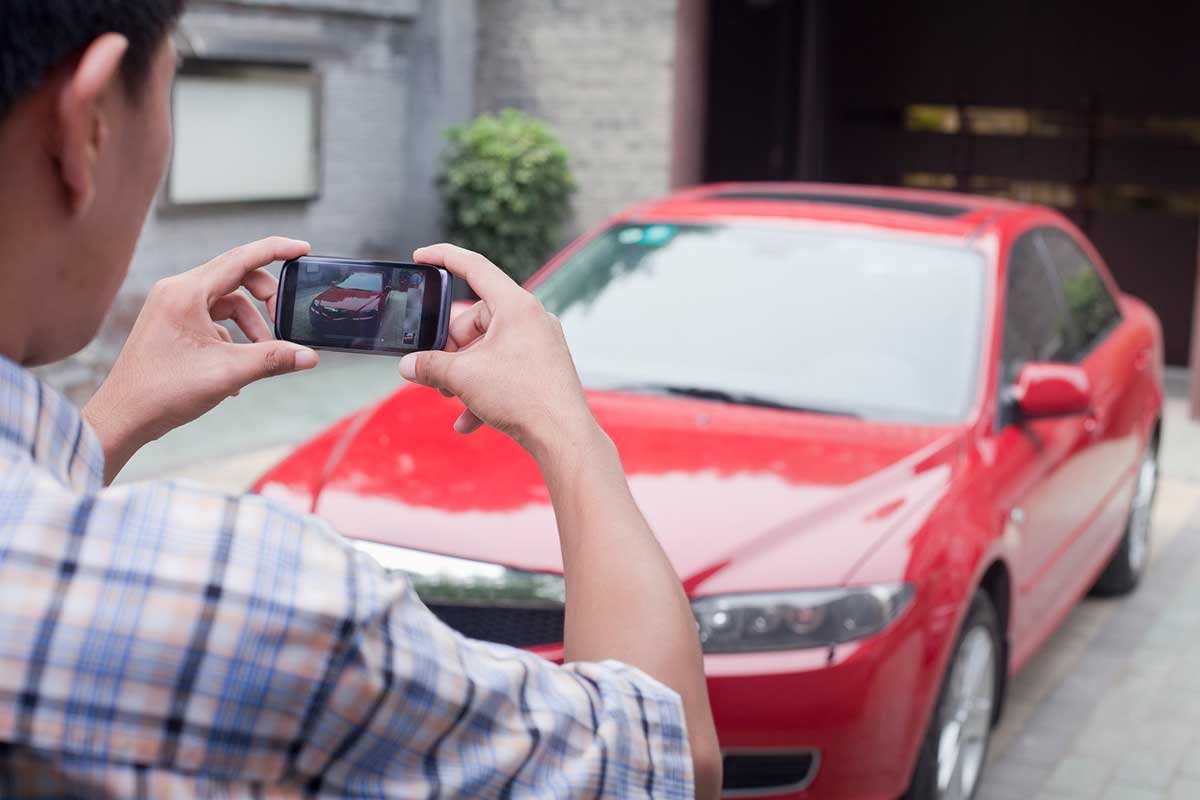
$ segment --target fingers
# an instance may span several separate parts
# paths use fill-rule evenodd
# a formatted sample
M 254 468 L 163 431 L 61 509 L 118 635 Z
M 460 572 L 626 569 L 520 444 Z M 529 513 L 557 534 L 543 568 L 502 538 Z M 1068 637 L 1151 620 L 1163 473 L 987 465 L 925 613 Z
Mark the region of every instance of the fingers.
M 228 343 L 233 343 L 232 335 L 230 333 L 225 327 L 216 322 L 212 323 L 214 333 L 217 337 Z
M 253 342 L 267 341 L 273 338 L 271 330 L 257 308 L 247 295 L 238 290 L 219 298 L 210 308 L 210 315 L 214 321 L 232 319 L 247 337 Z
M 236 385 L 228 388 L 233 391 L 260 379 L 308 369 L 316 366 L 319 357 L 315 351 L 292 343 L 274 340 L 248 344 L 234 345 L 229 347 L 232 378 Z
M 479 301 L 465 311 L 454 317 L 449 324 L 446 351 L 453 352 L 464 348 L 485 334 L 490 323 L 492 315 L 491 310 L 485 302 Z
M 453 396 L 448 373 L 455 356 L 447 352 L 439 351 L 424 351 L 405 356 L 400 362 L 400 372 L 403 377 L 411 382 L 438 389 L 445 397 Z M 470 434 L 482 427 L 485 423 L 469 409 L 465 409 L 454 423 L 454 430 L 461 434 Z
M 449 244 L 438 244 L 417 249 L 412 256 L 415 262 L 445 267 L 451 273 L 464 279 L 481 299 L 490 304 L 502 301 L 504 297 L 523 291 L 521 287 L 495 265 L 480 254 Z
M 270 237 L 232 249 L 198 268 L 210 302 L 230 293 L 237 289 L 252 271 L 276 262 L 301 257 L 309 252 L 310 246 L 307 242 L 279 237 Z
M 449 369 L 455 355 L 442 351 L 423 351 L 404 356 L 400 361 L 399 370 L 402 377 L 409 381 L 434 388 L 444 389 L 454 393 L 454 387 L 449 384 Z
M 483 426 L 484 422 L 477 417 L 470 409 L 465 409 L 456 420 L 453 427 L 456 432 L 460 434 L 466 435 L 474 432 Z
M 277 278 L 265 269 L 261 268 L 250 271 L 244 278 L 242 284 L 254 297 L 267 305 L 269 316 L 273 321 L 276 317 L 276 305 L 279 283 Z

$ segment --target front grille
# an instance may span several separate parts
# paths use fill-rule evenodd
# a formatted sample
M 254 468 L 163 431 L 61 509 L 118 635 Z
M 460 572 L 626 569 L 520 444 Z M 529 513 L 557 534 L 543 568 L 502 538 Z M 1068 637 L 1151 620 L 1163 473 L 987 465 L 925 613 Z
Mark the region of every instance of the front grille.
M 428 607 L 440 619 L 448 625 L 468 637 L 518 647 L 526 647 L 562 643 L 564 612 L 562 608 L 542 607 L 516 607 L 430 603 Z
M 753 797 L 759 795 L 801 790 L 809 785 L 815 777 L 819 760 L 816 751 L 792 751 L 788 752 L 725 752 L 723 760 L 724 769 L 723 788 L 723 797 Z

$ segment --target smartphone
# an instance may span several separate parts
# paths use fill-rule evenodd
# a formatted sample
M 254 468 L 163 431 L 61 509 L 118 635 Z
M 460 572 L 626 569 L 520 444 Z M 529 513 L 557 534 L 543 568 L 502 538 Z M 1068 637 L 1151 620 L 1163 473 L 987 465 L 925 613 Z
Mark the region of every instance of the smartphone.
M 275 324 L 277 338 L 320 349 L 371 354 L 399 356 L 420 350 L 443 349 L 447 340 L 451 297 L 451 277 L 446 270 L 433 266 L 408 263 L 355 260 L 320 256 L 308 256 L 286 262 L 281 270 Z

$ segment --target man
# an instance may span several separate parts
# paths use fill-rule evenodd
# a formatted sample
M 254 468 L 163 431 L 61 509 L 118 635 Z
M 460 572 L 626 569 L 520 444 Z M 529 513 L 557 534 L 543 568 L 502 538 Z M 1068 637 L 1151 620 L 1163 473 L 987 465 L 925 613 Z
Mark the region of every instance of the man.
M 556 666 L 524 652 L 465 639 L 433 618 L 401 578 L 387 574 L 322 523 L 256 498 L 232 498 L 196 485 L 157 483 L 106 487 L 139 446 L 199 416 L 255 379 L 316 366 L 316 352 L 275 340 L 244 289 L 273 309 L 277 284 L 263 266 L 308 252 L 305 243 L 276 237 L 249 244 L 156 285 L 107 381 L 81 415 L 25 369 L 67 357 L 93 338 L 123 278 L 171 148 L 168 100 L 176 57 L 169 36 L 183 0 L 6 0 L 0 12 L 0 289 L 0 583 L 0 795 L 6 797 L 329 796 L 344 797 L 691 796 L 716 797 L 721 769 L 694 623 L 678 580 L 631 499 L 614 447 L 592 417 L 557 322 L 531 297 L 481 256 L 445 244 L 417 250 L 414 259 L 446 267 L 467 280 L 483 300 L 453 323 L 449 351 L 409 356 L 399 364 L 404 377 L 461 397 L 467 408 L 455 427 L 466 434 L 486 422 L 510 435 L 533 455 L 545 476 L 558 520 L 567 585 L 566 666 Z M 236 345 L 217 322 L 234 321 L 251 342 Z

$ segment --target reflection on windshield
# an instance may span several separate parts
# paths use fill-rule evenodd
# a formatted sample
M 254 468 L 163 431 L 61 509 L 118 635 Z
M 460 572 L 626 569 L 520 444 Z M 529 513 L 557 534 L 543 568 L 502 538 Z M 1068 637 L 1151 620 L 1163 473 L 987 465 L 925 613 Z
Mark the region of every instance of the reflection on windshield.
M 370 291 L 375 292 L 381 291 L 382 287 L 382 275 L 379 273 L 358 272 L 350 275 L 337 285 L 341 288 L 352 290 Z
M 582 377 L 592 388 L 671 387 L 673 393 L 714 399 L 752 397 L 756 403 L 915 423 L 943 423 L 962 419 L 973 399 L 985 271 L 982 255 L 961 246 L 946 246 L 875 234 L 753 224 L 709 225 L 618 225 L 597 237 L 535 289 L 545 306 L 560 317 Z

